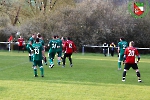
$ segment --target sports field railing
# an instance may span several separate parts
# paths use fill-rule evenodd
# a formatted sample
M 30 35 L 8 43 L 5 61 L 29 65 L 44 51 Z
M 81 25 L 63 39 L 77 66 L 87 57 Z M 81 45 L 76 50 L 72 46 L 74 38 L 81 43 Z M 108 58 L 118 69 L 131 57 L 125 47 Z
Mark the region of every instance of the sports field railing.
M 87 45 L 83 45 L 82 48 L 82 53 L 84 56 L 85 50 L 86 47 L 93 48 L 102 48 L 106 47 L 107 49 L 107 56 L 111 55 L 109 53 L 111 52 L 109 52 L 111 47 L 109 46 L 99 46 Z M 150 48 L 142 48 L 136 47 L 137 49 L 142 50 L 150 50 Z M 118 49 L 118 47 L 113 47 L 116 49 Z

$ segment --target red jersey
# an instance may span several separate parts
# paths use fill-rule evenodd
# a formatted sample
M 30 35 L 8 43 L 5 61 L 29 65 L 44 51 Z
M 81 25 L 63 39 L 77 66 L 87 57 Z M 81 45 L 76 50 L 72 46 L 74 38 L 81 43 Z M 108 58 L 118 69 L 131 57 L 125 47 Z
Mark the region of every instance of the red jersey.
M 138 50 L 136 48 L 132 47 L 127 47 L 125 50 L 124 54 L 126 55 L 126 59 L 125 63 L 129 63 L 133 64 L 137 62 L 136 60 L 136 56 L 139 56 Z
M 18 46 L 23 46 L 24 39 L 22 38 L 18 38 Z
M 66 41 L 64 40 L 62 40 L 62 47 L 64 51 L 64 46 Z
M 69 54 L 74 52 L 75 50 L 76 52 L 76 47 L 73 41 L 69 40 L 67 40 L 64 45 L 64 49 L 65 53 L 69 53 Z

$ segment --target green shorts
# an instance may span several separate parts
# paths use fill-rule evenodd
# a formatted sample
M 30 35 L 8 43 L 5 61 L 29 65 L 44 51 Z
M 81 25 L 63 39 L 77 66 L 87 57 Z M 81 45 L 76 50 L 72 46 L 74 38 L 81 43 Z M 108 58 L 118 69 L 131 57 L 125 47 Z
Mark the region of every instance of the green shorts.
M 54 59 L 56 52 L 50 52 L 49 55 L 49 59 Z
M 57 51 L 57 52 L 58 55 L 56 56 L 61 57 L 62 55 L 62 51 Z
M 42 61 L 40 60 L 34 60 L 33 62 L 35 67 L 36 66 L 38 65 L 39 67 L 43 66 L 42 63 Z

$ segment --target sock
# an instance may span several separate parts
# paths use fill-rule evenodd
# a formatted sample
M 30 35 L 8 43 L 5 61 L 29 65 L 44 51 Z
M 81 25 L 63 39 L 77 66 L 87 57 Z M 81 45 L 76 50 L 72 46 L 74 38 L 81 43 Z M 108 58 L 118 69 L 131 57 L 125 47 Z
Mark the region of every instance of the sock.
M 37 70 L 38 69 L 34 68 L 34 73 L 35 77 L 37 74 Z
M 58 60 L 58 64 L 59 63 L 62 61 Z
M 126 71 L 123 72 L 123 77 L 126 77 Z
M 72 60 L 70 56 L 69 58 L 70 64 L 72 64 Z
M 41 75 L 42 77 L 44 75 L 44 71 L 43 66 L 40 67 Z
M 121 62 L 118 62 L 118 68 L 121 68 Z
M 49 61 L 51 66 L 52 63 L 53 65 L 53 61 L 52 57 Z
M 141 77 L 140 72 L 135 72 L 137 73 L 137 77 L 140 77 L 140 75 Z

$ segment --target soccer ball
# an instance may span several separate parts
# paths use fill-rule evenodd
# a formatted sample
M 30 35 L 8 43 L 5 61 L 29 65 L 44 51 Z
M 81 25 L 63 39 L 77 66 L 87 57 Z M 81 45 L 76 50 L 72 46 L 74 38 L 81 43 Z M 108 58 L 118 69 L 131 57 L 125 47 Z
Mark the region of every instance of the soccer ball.
M 20 32 L 17 32 L 16 34 L 17 36 L 20 35 Z

